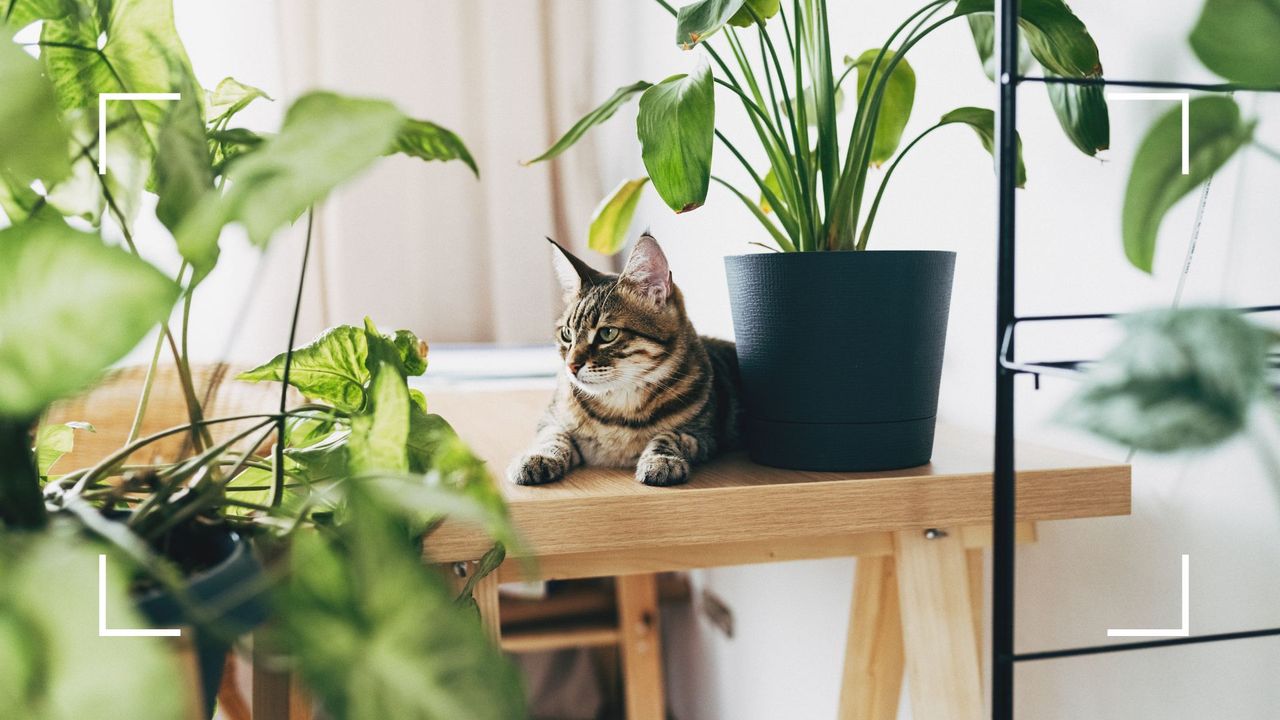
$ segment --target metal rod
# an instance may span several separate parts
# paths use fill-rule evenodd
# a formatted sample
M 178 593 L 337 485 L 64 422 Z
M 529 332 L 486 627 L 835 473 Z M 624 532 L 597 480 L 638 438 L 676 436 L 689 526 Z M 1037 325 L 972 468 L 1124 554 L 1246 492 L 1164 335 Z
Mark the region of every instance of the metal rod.
M 1280 636 L 1280 628 L 1265 629 L 1155 640 L 1082 647 L 1017 654 L 1014 659 L 1019 662 L 1026 662 L 1116 652 L 1160 648 L 1164 647 L 1276 636 Z
M 1150 80 L 1117 80 L 1102 78 L 1070 77 L 1018 77 L 1017 82 L 1035 82 L 1047 84 L 1087 85 L 1098 86 L 1137 87 L 1159 89 L 1177 89 L 1213 92 L 1247 92 L 1280 93 L 1280 86 L 1261 86 L 1230 83 L 1194 83 L 1174 81 Z
M 1016 324 L 1027 322 L 1115 319 L 1127 313 L 1091 313 L 1089 314 L 1067 314 L 1023 316 L 1017 317 L 1012 321 Z M 1247 314 L 1257 313 L 1280 312 L 1280 305 L 1258 305 L 1234 308 L 1237 312 Z
M 998 84 L 999 102 L 996 123 L 999 161 L 997 170 L 998 218 L 996 357 L 996 390 L 993 498 L 992 719 L 1013 720 L 1014 664 L 1015 534 L 1016 484 L 1014 464 L 1014 373 L 1003 367 L 1004 352 L 1013 353 L 1012 337 L 1005 334 L 1015 321 L 1015 200 L 1017 145 L 1016 126 L 1019 0 L 1001 0 L 996 22 L 997 45 L 1000 58 Z

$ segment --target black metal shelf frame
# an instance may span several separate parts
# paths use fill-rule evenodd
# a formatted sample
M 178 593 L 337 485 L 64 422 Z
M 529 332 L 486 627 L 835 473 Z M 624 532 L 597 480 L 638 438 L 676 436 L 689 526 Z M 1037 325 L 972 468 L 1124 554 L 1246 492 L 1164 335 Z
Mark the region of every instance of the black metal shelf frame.
M 996 40 L 999 62 L 997 126 L 997 296 L 995 345 L 996 398 L 993 483 L 992 717 L 996 720 L 1013 720 L 1014 667 L 1016 663 L 1193 644 L 1276 636 L 1280 636 L 1280 627 L 1166 639 L 1016 653 L 1014 639 L 1016 473 L 1014 463 L 1014 418 L 1015 378 L 1020 374 L 1045 375 L 1075 376 L 1088 361 L 1072 360 L 1021 362 L 1014 361 L 1015 329 L 1019 323 L 1082 320 L 1099 320 L 1116 317 L 1110 313 L 1062 315 L 1017 316 L 1015 302 L 1016 217 L 1015 213 L 1017 96 L 1018 86 L 1023 82 L 1154 88 L 1223 93 L 1240 92 L 1280 93 L 1280 88 L 1223 83 L 1189 83 L 1160 80 L 1116 80 L 1097 78 L 1029 77 L 1018 75 L 1018 34 L 1019 0 L 1001 0 L 996 15 Z M 1239 309 L 1243 312 L 1280 312 L 1280 304 Z M 1273 367 L 1280 367 L 1273 356 Z

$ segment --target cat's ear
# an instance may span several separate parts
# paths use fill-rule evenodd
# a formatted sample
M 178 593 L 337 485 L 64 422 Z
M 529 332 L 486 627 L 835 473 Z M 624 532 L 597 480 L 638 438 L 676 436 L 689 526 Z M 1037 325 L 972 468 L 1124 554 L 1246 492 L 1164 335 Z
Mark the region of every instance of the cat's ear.
M 638 288 L 642 294 L 656 305 L 663 306 L 672 294 L 672 285 L 671 274 L 667 258 L 655 239 L 650 235 L 644 234 L 638 240 L 632 250 L 621 274 L 621 279 L 627 281 Z
M 604 278 L 603 274 L 595 270 L 553 240 L 546 238 L 557 249 L 553 254 L 553 264 L 559 281 L 562 286 L 567 297 L 577 294 L 583 287 L 598 283 Z

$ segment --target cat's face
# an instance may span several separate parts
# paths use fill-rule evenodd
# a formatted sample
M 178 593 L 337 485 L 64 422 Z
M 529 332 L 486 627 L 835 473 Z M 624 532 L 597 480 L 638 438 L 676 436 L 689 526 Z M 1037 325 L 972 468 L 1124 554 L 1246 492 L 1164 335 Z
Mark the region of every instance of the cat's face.
M 669 379 L 664 364 L 686 320 L 678 291 L 672 283 L 666 259 L 655 240 L 647 235 L 639 239 L 621 275 L 600 273 L 560 248 L 558 270 L 569 303 L 556 328 L 556 338 L 560 354 L 564 360 L 563 371 L 576 388 L 591 395 L 600 395 L 637 389 Z

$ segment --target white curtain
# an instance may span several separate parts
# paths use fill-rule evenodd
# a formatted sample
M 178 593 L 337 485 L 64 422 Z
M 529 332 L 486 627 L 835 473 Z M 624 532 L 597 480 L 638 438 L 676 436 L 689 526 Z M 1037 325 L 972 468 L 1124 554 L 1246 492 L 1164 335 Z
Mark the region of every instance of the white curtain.
M 315 87 L 390 99 L 411 116 L 430 119 L 457 131 L 474 154 L 482 177 L 478 182 L 462 163 L 429 164 L 401 157 L 388 158 L 326 202 L 320 214 L 313 275 L 321 290 L 322 323 L 358 322 L 366 313 L 385 326 L 411 328 L 433 342 L 547 342 L 560 298 L 550 268 L 546 234 L 581 250 L 592 206 L 617 179 L 598 177 L 596 144 L 587 141 L 554 162 L 521 168 L 517 161 L 535 156 L 601 98 L 594 73 L 596 4 L 585 0 L 508 0 L 503 2 L 419 1 L 352 3 L 335 0 L 277 0 L 284 101 Z

